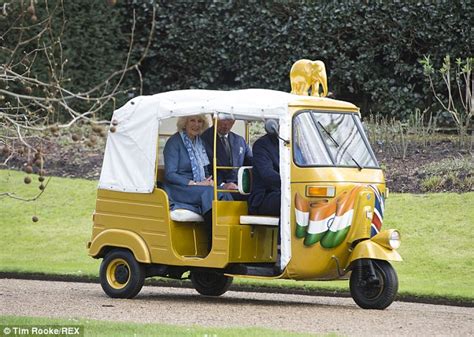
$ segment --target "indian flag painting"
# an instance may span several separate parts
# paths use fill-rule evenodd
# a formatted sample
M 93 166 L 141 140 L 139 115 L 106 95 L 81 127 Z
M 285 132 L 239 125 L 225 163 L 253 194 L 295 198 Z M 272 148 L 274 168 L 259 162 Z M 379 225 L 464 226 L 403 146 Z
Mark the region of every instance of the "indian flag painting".
M 384 197 L 380 192 L 378 188 L 374 185 L 369 185 L 372 190 L 374 191 L 375 197 L 375 204 L 373 216 L 371 226 L 371 237 L 372 237 L 379 233 L 383 223 L 384 203 Z
M 311 246 L 322 240 L 325 236 L 334 221 L 334 218 L 336 210 L 336 202 L 330 203 L 321 203 L 317 204 L 310 209 L 310 220 L 308 228 L 304 241 L 304 246 Z
M 321 241 L 321 246 L 325 248 L 333 248 L 339 246 L 344 240 L 348 233 L 353 220 L 354 210 L 355 205 L 358 194 L 362 186 L 356 186 L 349 192 L 343 192 L 335 201 L 336 209 L 333 221 L 324 237 Z
M 304 245 L 309 247 L 319 242 L 323 248 L 332 248 L 336 247 L 343 242 L 348 233 L 353 220 L 354 212 L 354 208 L 356 205 L 356 199 L 363 186 L 360 185 L 355 187 L 351 190 L 342 192 L 338 197 L 331 201 L 325 200 L 320 200 L 316 202 L 312 202 L 298 193 L 295 194 L 295 207 L 296 229 L 295 234 L 297 238 L 304 238 Z M 374 192 L 375 200 L 375 204 L 371 222 L 370 235 L 372 237 L 379 233 L 383 224 L 384 202 L 384 197 L 376 185 L 367 185 Z
M 335 248 L 343 242 L 348 233 L 353 220 L 354 209 L 357 196 L 362 186 L 357 186 L 350 191 L 345 191 L 335 199 L 330 202 L 326 200 L 312 203 L 307 199 L 296 193 L 295 198 L 295 207 L 296 229 L 295 234 L 297 238 L 304 238 L 304 245 L 308 247 L 312 246 L 319 242 L 323 248 Z
M 296 228 L 296 236 L 299 238 L 304 238 L 306 234 L 309 221 L 310 209 L 310 205 L 309 201 L 298 193 L 295 193 L 295 206 Z

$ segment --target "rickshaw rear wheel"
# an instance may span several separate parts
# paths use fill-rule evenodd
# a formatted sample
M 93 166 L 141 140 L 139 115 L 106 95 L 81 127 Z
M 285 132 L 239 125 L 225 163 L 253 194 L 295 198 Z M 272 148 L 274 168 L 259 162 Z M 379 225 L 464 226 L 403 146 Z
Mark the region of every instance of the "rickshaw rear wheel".
M 145 269 L 143 265 L 136 261 L 135 257 L 130 251 L 123 249 L 115 249 L 106 254 L 101 264 L 99 273 L 100 277 L 100 281 L 102 288 L 107 295 L 113 298 L 133 298 L 138 294 L 143 286 L 145 277 Z
M 197 292 L 198 292 L 202 295 L 209 296 L 219 296 L 225 293 L 229 288 L 232 283 L 233 279 L 232 277 L 229 277 L 217 272 L 211 271 L 192 271 L 190 277 L 193 285 Z
M 375 281 L 371 276 L 370 267 L 365 264 L 356 265 L 353 270 L 350 279 L 350 289 L 351 295 L 354 300 L 361 308 L 368 309 L 375 309 L 382 310 L 388 307 L 395 299 L 398 289 L 398 278 L 396 272 L 389 262 L 382 260 L 370 260 L 373 266 L 373 270 L 376 276 Z

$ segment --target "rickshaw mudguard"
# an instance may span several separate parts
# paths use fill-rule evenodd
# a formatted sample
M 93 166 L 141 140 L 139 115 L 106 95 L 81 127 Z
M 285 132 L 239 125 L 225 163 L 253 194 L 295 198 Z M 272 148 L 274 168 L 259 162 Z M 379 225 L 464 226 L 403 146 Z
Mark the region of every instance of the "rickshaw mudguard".
M 143 263 L 151 263 L 150 253 L 143 239 L 137 234 L 130 231 L 118 229 L 109 229 L 103 231 L 96 236 L 90 245 L 89 251 L 89 255 L 93 257 L 102 257 L 100 256 L 104 247 L 117 247 L 129 249 L 133 254 L 137 261 Z
M 399 253 L 395 250 L 387 248 L 369 239 L 370 240 L 365 240 L 357 244 L 348 259 L 347 264 L 345 269 L 350 269 L 350 267 L 355 260 L 362 259 L 374 259 L 390 261 L 402 261 L 402 258 Z

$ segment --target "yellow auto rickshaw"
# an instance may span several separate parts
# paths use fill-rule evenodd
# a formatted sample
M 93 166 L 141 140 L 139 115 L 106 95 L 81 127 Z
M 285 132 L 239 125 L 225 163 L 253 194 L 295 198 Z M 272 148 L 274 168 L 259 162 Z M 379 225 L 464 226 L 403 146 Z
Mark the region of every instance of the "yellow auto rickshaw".
M 309 67 L 292 70 L 292 93 L 261 89 L 226 91 L 200 90 L 181 90 L 134 98 L 114 112 L 107 141 L 93 221 L 92 239 L 87 245 L 90 257 L 103 259 L 100 268 L 100 282 L 105 293 L 111 297 L 132 298 L 138 294 L 146 277 L 158 276 L 177 279 L 190 278 L 196 290 L 205 296 L 219 296 L 226 292 L 234 277 L 266 279 L 323 280 L 350 279 L 350 293 L 361 308 L 384 309 L 392 303 L 398 290 L 398 278 L 389 261 L 402 261 L 396 250 L 400 244 L 400 233 L 394 229 L 382 230 L 384 204 L 387 194 L 384 177 L 363 129 L 359 110 L 354 104 L 325 97 L 327 90 L 325 75 L 320 68 L 316 77 L 306 76 Z M 237 121 L 235 129 L 249 141 L 249 126 L 256 122 L 263 122 L 267 132 L 276 134 L 279 139 L 281 187 L 281 217 L 249 215 L 246 201 L 217 200 L 218 186 L 214 186 L 212 243 L 210 252 L 201 214 L 181 209 L 170 210 L 169 199 L 161 184 L 163 180 L 163 147 L 178 117 L 209 113 L 216 124 L 218 119 L 231 117 Z M 252 167 L 219 167 L 214 157 L 214 178 L 222 170 L 238 170 L 238 190 L 229 192 L 244 194 L 251 192 Z

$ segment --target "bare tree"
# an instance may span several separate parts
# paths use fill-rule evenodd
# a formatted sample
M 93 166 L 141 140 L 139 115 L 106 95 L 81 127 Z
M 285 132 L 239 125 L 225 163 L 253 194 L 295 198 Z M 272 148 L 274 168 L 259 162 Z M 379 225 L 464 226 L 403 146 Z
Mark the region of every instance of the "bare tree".
M 128 51 L 122 67 L 111 73 L 102 81 L 89 89 L 81 92 L 74 92 L 69 84 L 75 80 L 65 76 L 69 61 L 63 53 L 63 37 L 65 30 L 66 17 L 63 0 L 51 2 L 45 0 L 38 4 L 37 0 L 21 0 L 0 5 L 0 12 L 3 19 L 9 17 L 10 26 L 0 34 L 0 159 L 0 166 L 6 167 L 11 159 L 17 157 L 25 158 L 24 170 L 29 174 L 34 170 L 40 174 L 40 192 L 34 198 L 23 198 L 10 191 L 0 191 L 0 197 L 7 196 L 26 201 L 36 200 L 40 196 L 47 184 L 44 180 L 44 156 L 40 145 L 48 135 L 56 135 L 62 130 L 68 129 L 78 123 L 90 123 L 97 136 L 106 137 L 108 127 L 110 133 L 115 130 L 108 120 L 100 120 L 101 113 L 105 108 L 114 109 L 117 97 L 122 96 L 131 90 L 135 90 L 142 94 L 142 78 L 139 66 L 146 56 L 150 46 L 155 23 L 156 9 L 154 5 L 151 17 L 149 34 L 138 57 L 132 57 L 136 43 L 136 14 L 134 9 L 130 14 L 133 19 L 128 44 Z M 137 72 L 139 81 L 138 88 L 124 88 L 124 78 L 128 72 Z M 37 73 L 38 67 L 47 67 L 47 79 L 40 78 Z M 43 15 L 37 15 L 39 5 Z M 79 137 L 72 135 L 72 140 L 78 141 Z M 116 1 L 108 1 L 109 5 L 114 6 Z M 25 183 L 32 181 L 25 176 Z
M 460 139 L 460 146 L 464 146 L 468 131 L 473 117 L 474 107 L 474 96 L 472 95 L 474 88 L 474 80 L 472 76 L 472 69 L 474 62 L 474 58 L 468 57 L 464 60 L 457 58 L 454 68 L 451 63 L 451 59 L 449 55 L 444 58 L 442 66 L 438 71 L 444 84 L 446 91 L 445 98 L 438 92 L 434 84 L 437 79 L 435 69 L 431 61 L 429 55 L 419 62 L 423 65 L 425 75 L 429 79 L 430 87 L 436 99 L 445 111 L 449 112 L 457 128 Z

